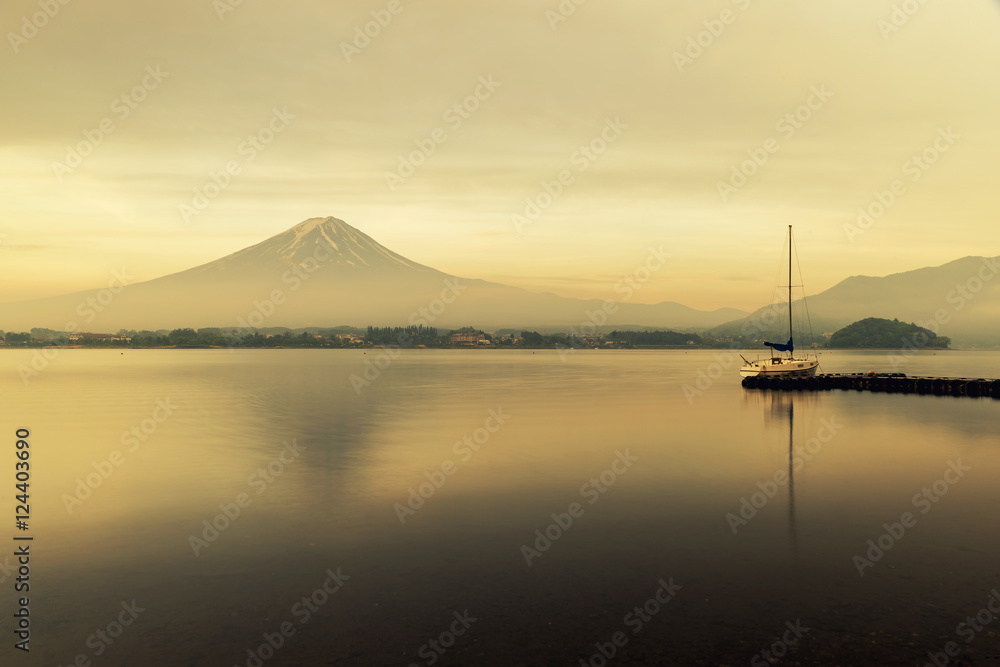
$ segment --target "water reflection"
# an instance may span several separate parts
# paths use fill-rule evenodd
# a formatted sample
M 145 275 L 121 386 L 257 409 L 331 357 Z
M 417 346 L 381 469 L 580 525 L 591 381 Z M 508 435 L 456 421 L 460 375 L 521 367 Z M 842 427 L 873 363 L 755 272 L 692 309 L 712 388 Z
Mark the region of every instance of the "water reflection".
M 18 418 L 36 426 L 53 455 L 45 463 L 44 571 L 55 586 L 37 602 L 51 626 L 46 663 L 67 664 L 94 630 L 89 619 L 135 596 L 150 604 L 143 631 L 125 636 L 101 664 L 233 664 L 333 567 L 355 577 L 270 664 L 387 664 L 408 659 L 454 610 L 473 609 L 484 619 L 442 664 L 533 664 L 576 663 L 620 626 L 623 614 L 649 597 L 659 577 L 676 576 L 687 588 L 628 647 L 634 661 L 687 664 L 745 663 L 787 621 L 800 617 L 817 628 L 802 645 L 801 664 L 865 664 L 859 656 L 838 659 L 850 641 L 878 632 L 896 643 L 943 630 L 910 609 L 962 608 L 992 581 L 1000 545 L 992 527 L 1000 497 L 994 402 L 849 392 L 745 391 L 728 375 L 690 402 L 682 390 L 713 357 L 662 351 L 568 356 L 483 351 L 404 353 L 371 384 L 355 392 L 349 377 L 365 370 L 363 354 L 285 350 L 239 353 L 151 351 L 118 356 L 68 355 L 26 394 L 0 382 L 0 396 L 14 401 Z M 860 579 L 850 559 L 954 459 L 961 457 L 974 470 L 881 562 Z M 120 433 L 145 417 L 156 399 L 168 395 L 184 405 L 73 514 L 58 499 L 117 446 Z M 607 467 L 619 450 L 629 450 L 639 461 L 528 569 L 518 548 L 580 496 L 579 486 Z M 305 450 L 201 556 L 194 557 L 187 537 L 247 487 L 247 479 L 294 437 Z M 403 526 L 392 507 L 450 458 L 458 469 Z M 734 535 L 724 517 L 777 473 L 788 478 L 747 526 Z M 513 417 L 467 462 L 452 446 L 498 407 Z M 836 436 L 816 446 L 824 423 L 836 423 Z M 922 642 L 899 659 L 916 662 Z M 94 382 L 104 389 L 99 399 L 86 399 Z M 882 621 L 896 613 L 899 629 Z
M 788 419 L 789 423 L 788 442 L 788 458 L 789 498 L 788 502 L 789 522 L 789 529 L 793 547 L 793 551 L 797 554 L 798 550 L 797 528 L 796 526 L 795 503 L 794 458 L 794 403 L 790 402 L 788 408 Z
M 819 398 L 814 394 L 809 394 L 767 391 L 769 392 L 745 392 L 745 401 L 761 408 L 760 413 L 763 417 L 766 429 L 787 434 L 787 477 L 788 533 L 793 554 L 798 557 L 798 531 L 795 502 L 795 407 L 797 402 L 815 408 Z M 787 423 L 787 431 L 783 428 Z

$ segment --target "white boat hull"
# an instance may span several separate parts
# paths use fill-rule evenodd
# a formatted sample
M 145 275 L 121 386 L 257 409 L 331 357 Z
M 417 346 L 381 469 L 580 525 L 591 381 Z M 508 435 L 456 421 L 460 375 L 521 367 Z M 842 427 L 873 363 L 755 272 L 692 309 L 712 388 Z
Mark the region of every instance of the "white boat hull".
M 803 377 L 815 376 L 820 362 L 817 358 L 768 358 L 768 359 L 752 361 L 740 368 L 741 377 L 756 376 Z

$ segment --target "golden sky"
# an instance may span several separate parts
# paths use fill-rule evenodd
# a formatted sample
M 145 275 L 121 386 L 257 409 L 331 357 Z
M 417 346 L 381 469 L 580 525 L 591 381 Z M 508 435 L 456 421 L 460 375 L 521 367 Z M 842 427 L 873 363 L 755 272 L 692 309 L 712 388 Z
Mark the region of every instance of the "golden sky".
M 402 0 L 338 3 L 309 0 L 176 0 L 172 2 L 9 0 L 0 6 L 0 90 L 0 300 L 14 300 L 104 286 L 122 266 L 140 281 L 188 268 L 265 239 L 310 217 L 334 215 L 409 258 L 447 272 L 571 296 L 614 298 L 614 284 L 644 262 L 652 245 L 673 255 L 632 300 L 638 302 L 678 301 L 697 308 L 757 308 L 769 299 L 787 225 L 794 224 L 808 293 L 816 293 L 853 274 L 881 275 L 944 263 L 964 256 L 1000 254 L 996 190 L 1000 137 L 1000 3 L 984 0 L 841 0 L 825 3 L 796 0 L 457 2 Z M 858 227 L 858 208 L 879 212 L 886 211 Z

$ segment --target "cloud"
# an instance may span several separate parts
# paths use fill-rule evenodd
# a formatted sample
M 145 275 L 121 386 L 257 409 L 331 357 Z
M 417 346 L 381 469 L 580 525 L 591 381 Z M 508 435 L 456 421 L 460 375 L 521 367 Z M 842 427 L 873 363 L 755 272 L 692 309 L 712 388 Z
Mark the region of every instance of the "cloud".
M 609 276 L 618 265 L 599 256 L 627 256 L 638 239 L 687 239 L 694 279 L 715 276 L 718 261 L 749 275 L 770 275 L 770 256 L 743 250 L 792 221 L 825 252 L 812 263 L 819 283 L 853 273 L 884 272 L 870 263 L 891 253 L 917 265 L 938 263 L 1000 243 L 991 195 L 994 156 L 1000 152 L 999 98 L 984 84 L 1000 66 L 999 16 L 990 5 L 930 3 L 887 40 L 877 27 L 894 5 L 887 1 L 622 4 L 587 2 L 553 30 L 545 14 L 557 3 L 409 3 L 349 62 L 343 51 L 380 7 L 300 1 L 287 5 L 245 2 L 221 18 L 204 0 L 180 0 L 167 6 L 108 0 L 99 5 L 70 3 L 18 51 L 1 51 L 6 101 L 0 108 L 0 220 L 27 245 L 44 246 L 42 238 L 88 228 L 106 229 L 124 241 L 114 251 L 163 274 L 191 266 L 195 248 L 218 256 L 249 239 L 262 239 L 312 215 L 332 213 L 374 233 L 391 248 L 398 237 L 410 253 L 464 275 L 476 275 L 484 261 L 483 235 L 494 234 L 503 269 L 530 282 L 544 258 L 579 251 L 588 271 Z M 852 248 L 842 241 L 842 227 L 942 125 L 953 124 L 967 137 L 883 223 Z M 619 142 L 584 172 L 519 245 L 502 241 L 513 214 L 598 134 L 605 118 L 619 116 L 630 126 Z M 239 145 L 263 126 L 274 108 L 287 106 L 298 118 L 254 159 L 190 227 L 182 227 L 177 208 L 239 153 Z M 801 106 L 818 84 L 835 94 L 729 201 L 720 201 L 716 185 L 778 130 L 775 123 Z M 390 193 L 383 176 L 437 128 L 446 128 L 448 137 L 404 185 Z M 51 169 L 108 117 L 115 127 L 61 183 Z M 738 17 L 681 73 L 674 59 L 725 10 Z M 444 115 L 473 92 L 483 75 L 503 84 L 455 129 Z M 113 105 L 140 85 L 150 66 L 170 75 L 123 119 Z M 0 24 L 17 27 L 35 4 L 19 2 L 0 6 Z M 947 221 L 963 231 L 943 239 L 932 233 Z M 751 294 L 735 291 L 732 304 L 746 306 Z

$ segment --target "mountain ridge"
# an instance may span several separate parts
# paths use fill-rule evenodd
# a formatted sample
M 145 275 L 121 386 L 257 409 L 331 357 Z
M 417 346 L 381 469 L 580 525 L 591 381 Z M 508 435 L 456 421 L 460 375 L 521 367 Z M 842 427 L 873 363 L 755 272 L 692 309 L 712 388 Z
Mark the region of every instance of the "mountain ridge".
M 236 326 L 255 312 L 267 312 L 267 326 L 413 325 L 414 315 L 429 304 L 445 304 L 435 316 L 434 326 L 461 326 L 472 324 L 484 328 L 519 327 L 582 327 L 601 324 L 703 329 L 746 314 L 738 309 L 697 310 L 669 300 L 655 304 L 619 303 L 610 311 L 601 299 L 577 299 L 526 290 L 483 280 L 454 276 L 403 257 L 342 220 L 331 216 L 307 219 L 267 239 L 210 262 L 119 289 L 107 304 L 89 305 L 107 290 L 85 290 L 65 295 L 6 304 L 0 316 L 0 328 L 6 330 L 44 327 L 60 330 L 68 323 L 83 318 L 79 330 L 159 329 Z M 448 279 L 460 281 L 461 293 L 445 303 Z
M 261 326 L 390 326 L 420 323 L 445 328 L 473 325 L 484 329 L 517 328 L 587 332 L 600 326 L 662 328 L 737 336 L 745 324 L 772 312 L 786 312 L 781 305 L 766 306 L 749 314 L 736 308 L 702 311 L 671 301 L 649 304 L 570 298 L 446 273 L 403 257 L 342 220 L 331 216 L 307 219 L 260 242 L 198 266 L 124 287 L 79 291 L 65 295 L 5 304 L 0 314 L 0 329 L 11 331 L 40 327 L 63 330 L 71 324 L 81 331 L 115 331 L 119 329 L 170 329 L 184 327 L 235 327 L 250 319 L 263 320 Z M 814 332 L 834 331 L 868 316 L 933 324 L 958 345 L 1000 345 L 1000 281 L 991 281 L 1000 270 L 998 258 L 968 256 L 933 267 L 924 267 L 882 276 L 854 275 L 807 299 Z
M 914 322 L 948 336 L 957 344 L 976 346 L 994 346 L 1000 344 L 1000 280 L 993 280 L 1000 271 L 1000 257 L 967 256 L 932 267 L 924 267 L 880 277 L 870 276 L 851 276 L 822 292 L 808 297 L 807 302 L 813 325 L 821 327 L 820 331 L 834 331 L 869 317 Z M 780 304 L 762 307 L 749 315 L 711 329 L 717 335 L 730 335 L 741 330 L 744 325 L 768 316 L 768 312 L 787 313 L 787 308 Z M 793 303 L 793 312 L 801 304 L 800 300 Z

